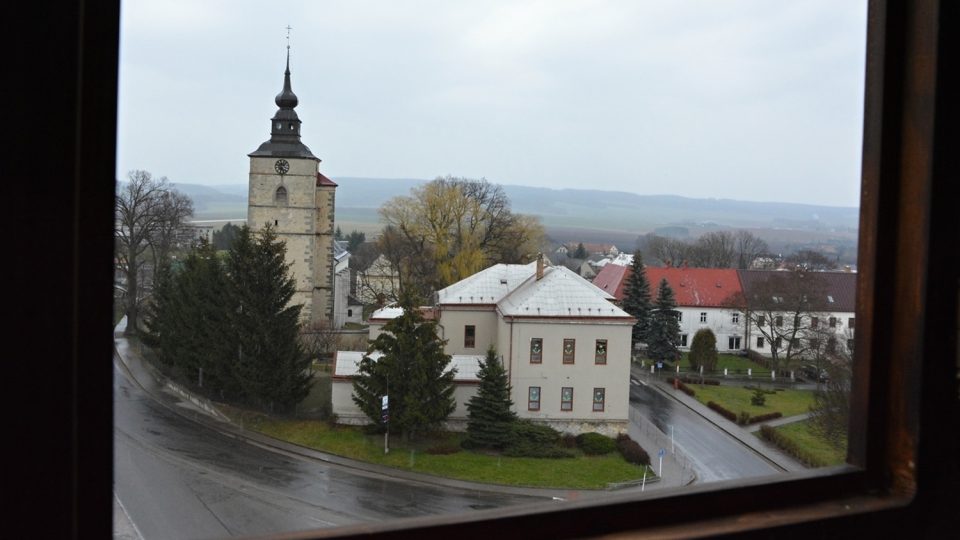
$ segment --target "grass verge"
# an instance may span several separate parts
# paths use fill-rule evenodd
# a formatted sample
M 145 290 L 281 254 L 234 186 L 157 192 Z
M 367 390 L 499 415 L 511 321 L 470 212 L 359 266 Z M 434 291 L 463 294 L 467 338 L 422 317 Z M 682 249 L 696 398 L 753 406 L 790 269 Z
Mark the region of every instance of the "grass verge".
M 802 448 L 819 462 L 827 466 L 838 465 L 846 462 L 846 455 L 847 449 L 845 440 L 841 448 L 834 447 L 814 430 L 809 420 L 785 425 L 775 428 L 782 436 L 793 441 Z
M 495 454 L 462 450 L 452 454 L 431 454 L 426 451 L 433 446 L 454 444 L 459 445 L 463 435 L 455 433 L 444 434 L 438 438 L 406 444 L 395 438 L 391 439 L 389 454 L 384 454 L 383 435 L 366 435 L 361 428 L 350 426 L 332 426 L 323 421 L 286 419 L 224 407 L 224 412 L 243 427 L 280 440 L 353 459 L 403 470 L 477 482 L 529 487 L 575 489 L 605 489 L 609 484 L 641 480 L 645 468 L 627 462 L 616 452 L 602 456 L 585 456 L 580 453 L 572 459 L 511 458 Z M 654 477 L 654 470 L 647 468 L 648 483 Z

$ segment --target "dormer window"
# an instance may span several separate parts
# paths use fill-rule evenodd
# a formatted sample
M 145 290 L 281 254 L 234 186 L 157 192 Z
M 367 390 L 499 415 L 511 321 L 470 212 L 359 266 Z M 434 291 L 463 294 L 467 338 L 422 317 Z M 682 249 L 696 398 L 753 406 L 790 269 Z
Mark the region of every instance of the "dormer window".
M 277 188 L 275 195 L 275 203 L 278 205 L 287 206 L 288 200 L 287 191 L 283 185 Z

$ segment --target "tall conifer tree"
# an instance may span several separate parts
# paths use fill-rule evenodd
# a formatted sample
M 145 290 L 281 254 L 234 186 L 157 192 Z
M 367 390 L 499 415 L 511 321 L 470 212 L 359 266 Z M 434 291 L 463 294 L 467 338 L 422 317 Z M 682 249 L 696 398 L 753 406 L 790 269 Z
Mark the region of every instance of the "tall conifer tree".
M 518 417 L 511 409 L 513 404 L 510 398 L 510 388 L 505 369 L 497 357 L 496 350 L 491 346 L 488 350 L 485 360 L 481 361 L 478 376 L 480 382 L 478 390 L 466 405 L 468 412 L 466 446 L 502 449 L 509 443 L 512 422 Z
M 353 380 L 353 401 L 375 423 L 384 425 L 381 416 L 381 397 L 389 394 L 389 421 L 387 425 L 391 432 L 399 432 L 408 440 L 422 434 L 437 430 L 441 424 L 455 409 L 453 380 L 456 370 L 446 370 L 451 358 L 442 350 L 445 342 L 437 336 L 436 322 L 424 320 L 413 296 L 408 292 L 402 292 L 399 304 L 403 312 L 384 325 L 383 331 L 369 346 L 368 355 L 378 350 L 383 355 L 375 360 L 366 355 L 360 362 L 358 375 Z
M 680 329 L 678 319 L 679 313 L 676 309 L 675 296 L 666 279 L 662 279 L 659 286 L 657 299 L 655 304 L 656 308 L 652 316 L 648 342 L 648 353 L 651 358 L 658 360 L 673 361 L 678 358 L 679 333 Z
M 295 292 L 295 284 L 285 260 L 285 245 L 268 225 L 255 235 L 245 226 L 239 232 L 229 252 L 227 260 L 228 308 L 231 335 L 224 336 L 232 345 L 231 362 L 241 398 L 248 403 L 273 410 L 290 410 L 306 396 L 312 383 L 308 370 L 310 359 L 303 349 L 299 339 L 299 317 L 302 305 L 288 305 Z
M 647 336 L 650 330 L 651 320 L 651 315 L 653 308 L 650 292 L 650 285 L 646 275 L 641 253 L 638 249 L 634 254 L 630 274 L 627 279 L 624 288 L 623 310 L 638 319 L 632 330 L 632 343 L 647 342 Z

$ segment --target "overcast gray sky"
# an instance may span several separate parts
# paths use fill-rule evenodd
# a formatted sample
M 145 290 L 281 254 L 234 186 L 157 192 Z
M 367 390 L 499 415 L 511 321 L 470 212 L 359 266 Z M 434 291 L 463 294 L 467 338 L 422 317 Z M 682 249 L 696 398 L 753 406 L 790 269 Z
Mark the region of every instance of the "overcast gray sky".
M 286 25 L 290 25 L 292 85 L 297 95 L 304 143 L 322 160 L 321 170 L 330 177 L 429 178 L 449 174 L 518 185 L 619 190 L 638 193 L 851 206 L 858 206 L 864 77 L 866 1 L 853 1 L 460 1 L 128 1 L 122 8 L 117 172 L 122 179 L 130 169 L 145 169 L 176 182 L 216 185 L 247 183 L 248 154 L 268 139 L 275 95 L 281 90 L 286 48 Z

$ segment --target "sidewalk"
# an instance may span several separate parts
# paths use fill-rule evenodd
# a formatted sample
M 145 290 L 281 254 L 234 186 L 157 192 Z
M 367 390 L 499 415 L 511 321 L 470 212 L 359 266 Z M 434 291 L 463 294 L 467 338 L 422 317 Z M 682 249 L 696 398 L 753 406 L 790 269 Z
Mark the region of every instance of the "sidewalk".
M 209 400 L 192 395 L 168 381 L 142 358 L 138 344 L 132 344 L 123 334 L 125 319 L 115 329 L 115 357 L 120 360 L 120 364 L 133 381 L 156 400 L 172 410 L 224 435 L 277 452 L 324 462 L 337 467 L 349 468 L 356 474 L 422 484 L 437 485 L 456 489 L 538 497 L 550 500 L 583 500 L 618 493 L 639 493 L 644 491 L 675 487 L 681 484 L 648 479 L 645 488 L 640 483 L 615 486 L 605 490 L 588 490 L 532 488 L 470 482 L 391 468 L 322 452 L 269 437 L 256 432 L 248 431 L 226 419 Z M 663 473 L 665 478 L 681 478 L 679 466 L 674 470 L 665 457 Z M 651 447 L 636 438 L 631 430 L 630 436 L 649 451 Z M 655 471 L 657 466 L 657 456 L 652 452 L 651 459 Z
M 803 465 L 784 453 L 768 445 L 749 431 L 731 422 L 695 399 L 674 388 L 662 379 L 656 378 L 649 378 L 649 373 L 638 366 L 631 366 L 631 375 L 635 378 L 646 382 L 653 388 L 687 407 L 755 452 L 780 469 L 786 472 L 794 472 L 808 470 Z

